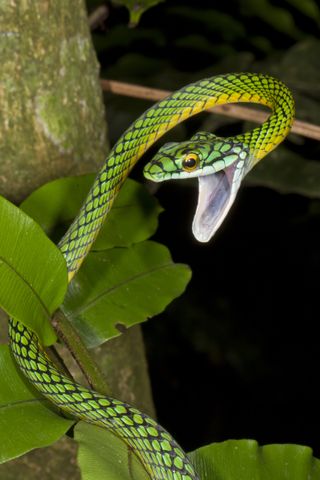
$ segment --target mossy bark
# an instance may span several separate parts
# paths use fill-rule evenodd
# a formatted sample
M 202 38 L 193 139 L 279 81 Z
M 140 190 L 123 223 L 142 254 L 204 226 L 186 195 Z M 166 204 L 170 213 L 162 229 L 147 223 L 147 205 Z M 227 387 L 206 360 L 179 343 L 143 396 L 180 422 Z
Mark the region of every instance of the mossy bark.
M 85 7 L 83 0 L 12 0 L 0 3 L 0 39 L 1 59 L 0 84 L 0 193 L 12 201 L 18 203 L 37 187 L 49 180 L 66 175 L 96 171 L 103 162 L 108 149 L 104 108 L 99 81 L 99 68 L 92 46 Z M 106 354 L 112 368 L 108 368 L 107 377 L 114 390 L 114 396 L 128 400 L 152 414 L 153 409 L 141 335 L 139 329 L 133 330 L 116 341 L 116 347 L 105 346 L 98 352 L 100 365 L 105 362 Z M 63 439 L 52 447 L 30 453 L 22 458 L 0 466 L 0 478 L 11 479 L 43 478 L 76 479 L 80 478 L 75 459 L 75 447 L 70 439 Z M 3 328 L 0 334 L 4 340 Z
M 82 0 L 59 1 L 47 0 L 36 1 L 30 0 L 14 0 L 10 2 L 2 2 L 0 6 L 0 22 L 1 27 L 0 40 L 1 49 L 0 92 L 0 132 L 1 158 L 0 167 L 1 193 L 12 200 L 19 201 L 39 185 L 58 176 L 95 170 L 103 161 L 106 150 L 106 132 L 102 99 L 100 91 L 98 73 L 99 67 L 93 51 L 87 23 L 86 12 Z

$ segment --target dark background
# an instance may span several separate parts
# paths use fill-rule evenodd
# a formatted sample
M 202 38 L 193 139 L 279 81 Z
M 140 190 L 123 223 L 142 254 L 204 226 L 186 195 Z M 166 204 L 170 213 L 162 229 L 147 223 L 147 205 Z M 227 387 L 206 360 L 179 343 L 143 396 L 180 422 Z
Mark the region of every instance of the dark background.
M 319 339 L 320 205 L 319 142 L 292 134 L 282 147 L 267 158 L 263 167 L 251 176 L 240 192 L 231 213 L 213 240 L 207 245 L 198 244 L 192 237 L 191 224 L 197 196 L 197 182 L 163 183 L 155 193 L 165 209 L 155 238 L 169 247 L 176 262 L 189 263 L 193 272 L 193 277 L 184 295 L 170 306 L 165 313 L 143 325 L 156 407 L 159 420 L 189 451 L 204 444 L 234 438 L 253 438 L 262 443 L 296 443 L 308 445 L 320 456 L 319 361 Z M 101 77 L 168 89 L 178 88 L 189 82 L 219 73 L 246 70 L 270 73 L 282 79 L 293 90 L 297 103 L 298 119 L 320 124 L 320 48 L 319 35 L 320 11 L 316 1 L 244 0 L 220 2 L 211 1 L 169 0 L 145 11 L 137 28 L 128 28 L 128 11 L 123 7 L 109 7 L 109 17 L 92 33 L 101 67 Z M 149 106 L 150 102 L 105 94 L 110 138 L 113 143 L 131 122 Z M 224 135 L 232 135 L 253 126 L 206 113 L 173 130 L 163 141 L 185 139 L 200 128 Z M 89 13 L 101 2 L 87 0 Z M 141 164 L 132 175 L 142 181 Z

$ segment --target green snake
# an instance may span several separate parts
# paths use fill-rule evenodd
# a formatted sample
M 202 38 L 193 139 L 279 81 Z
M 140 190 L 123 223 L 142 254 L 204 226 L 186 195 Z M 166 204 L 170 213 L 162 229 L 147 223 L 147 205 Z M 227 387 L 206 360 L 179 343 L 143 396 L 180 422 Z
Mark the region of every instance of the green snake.
M 209 240 L 222 222 L 233 202 L 243 176 L 260 160 L 286 137 L 293 123 L 294 105 L 291 93 L 283 83 L 269 76 L 247 73 L 235 73 L 204 79 L 184 87 L 150 108 L 135 121 L 120 138 L 109 154 L 88 195 L 78 215 L 58 245 L 66 260 L 70 281 L 79 268 L 94 241 L 118 191 L 136 162 L 156 140 L 180 122 L 215 105 L 239 102 L 250 102 L 262 104 L 272 109 L 272 114 L 262 125 L 247 133 L 228 138 L 221 138 L 209 133 L 198 133 L 188 141 L 179 144 L 170 143 L 161 148 L 156 156 L 145 166 L 144 173 L 147 178 L 158 181 L 174 178 L 199 177 L 199 198 L 192 231 L 201 242 Z M 64 412 L 84 421 L 109 429 L 124 440 L 139 458 L 151 478 L 158 480 L 195 480 L 199 478 L 187 456 L 169 433 L 147 415 L 120 401 L 103 395 L 75 383 L 61 372 L 48 357 L 34 332 L 15 320 L 10 320 L 9 327 L 11 349 L 17 364 L 32 384 L 51 402 Z

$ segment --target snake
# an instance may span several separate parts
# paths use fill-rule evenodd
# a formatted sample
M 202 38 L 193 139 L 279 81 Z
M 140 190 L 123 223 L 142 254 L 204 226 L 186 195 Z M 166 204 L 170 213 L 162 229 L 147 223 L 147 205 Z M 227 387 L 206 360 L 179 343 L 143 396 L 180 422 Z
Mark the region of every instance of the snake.
M 78 214 L 58 245 L 66 261 L 69 282 L 74 277 L 90 249 L 123 183 L 138 160 L 161 136 L 181 122 L 198 113 L 219 105 L 242 102 L 258 103 L 273 110 L 267 120 L 251 131 L 231 137 L 222 138 L 208 132 L 198 132 L 187 141 L 179 143 L 173 142 L 165 144 L 143 169 L 145 177 L 157 182 L 165 180 L 197 177 L 199 184 L 199 196 L 192 227 L 195 237 L 201 242 L 207 242 L 217 230 L 231 207 L 243 178 L 250 169 L 284 140 L 291 128 L 294 117 L 294 102 L 291 92 L 281 81 L 266 75 L 251 73 L 230 73 L 196 81 L 174 92 L 145 111 L 122 135 L 113 147 L 95 180 Z M 14 359 L 23 373 L 35 388 L 62 412 L 75 418 L 108 429 L 123 440 L 139 459 L 152 480 L 199 480 L 199 476 L 187 455 L 171 435 L 151 417 L 130 405 L 114 398 L 100 394 L 75 382 L 61 371 L 48 356 L 36 333 L 16 319 L 9 319 L 9 340 Z M 196 409 L 189 413 L 196 416 Z

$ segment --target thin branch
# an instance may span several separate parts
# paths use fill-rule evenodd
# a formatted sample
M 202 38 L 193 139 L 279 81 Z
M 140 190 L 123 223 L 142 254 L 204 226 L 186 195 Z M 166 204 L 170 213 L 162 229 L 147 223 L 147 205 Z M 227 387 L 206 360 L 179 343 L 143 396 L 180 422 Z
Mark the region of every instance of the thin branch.
M 61 310 L 59 310 L 53 315 L 52 323 L 58 335 L 63 341 L 73 357 L 76 361 L 91 387 L 103 394 L 110 395 L 110 389 L 104 376 L 96 362 L 72 325 L 67 319 Z
M 107 6 L 108 5 L 102 5 L 98 7 L 89 15 L 88 20 L 90 30 L 94 30 L 105 22 L 109 15 L 109 10 Z
M 101 84 L 104 91 L 126 96 L 144 99 L 154 101 L 158 101 L 163 99 L 173 92 L 167 90 L 163 90 L 110 80 L 102 79 Z M 242 120 L 246 120 L 258 123 L 261 123 L 267 119 L 268 113 L 251 108 L 236 104 L 229 104 L 225 105 L 220 105 L 208 111 L 235 118 Z M 320 141 L 320 126 L 298 120 L 295 120 L 291 131 L 302 136 Z
M 73 377 L 64 360 L 58 351 L 56 347 L 57 346 L 51 345 L 46 351 L 46 352 L 50 358 L 59 368 L 65 375 L 70 377 L 73 381 L 75 381 Z

